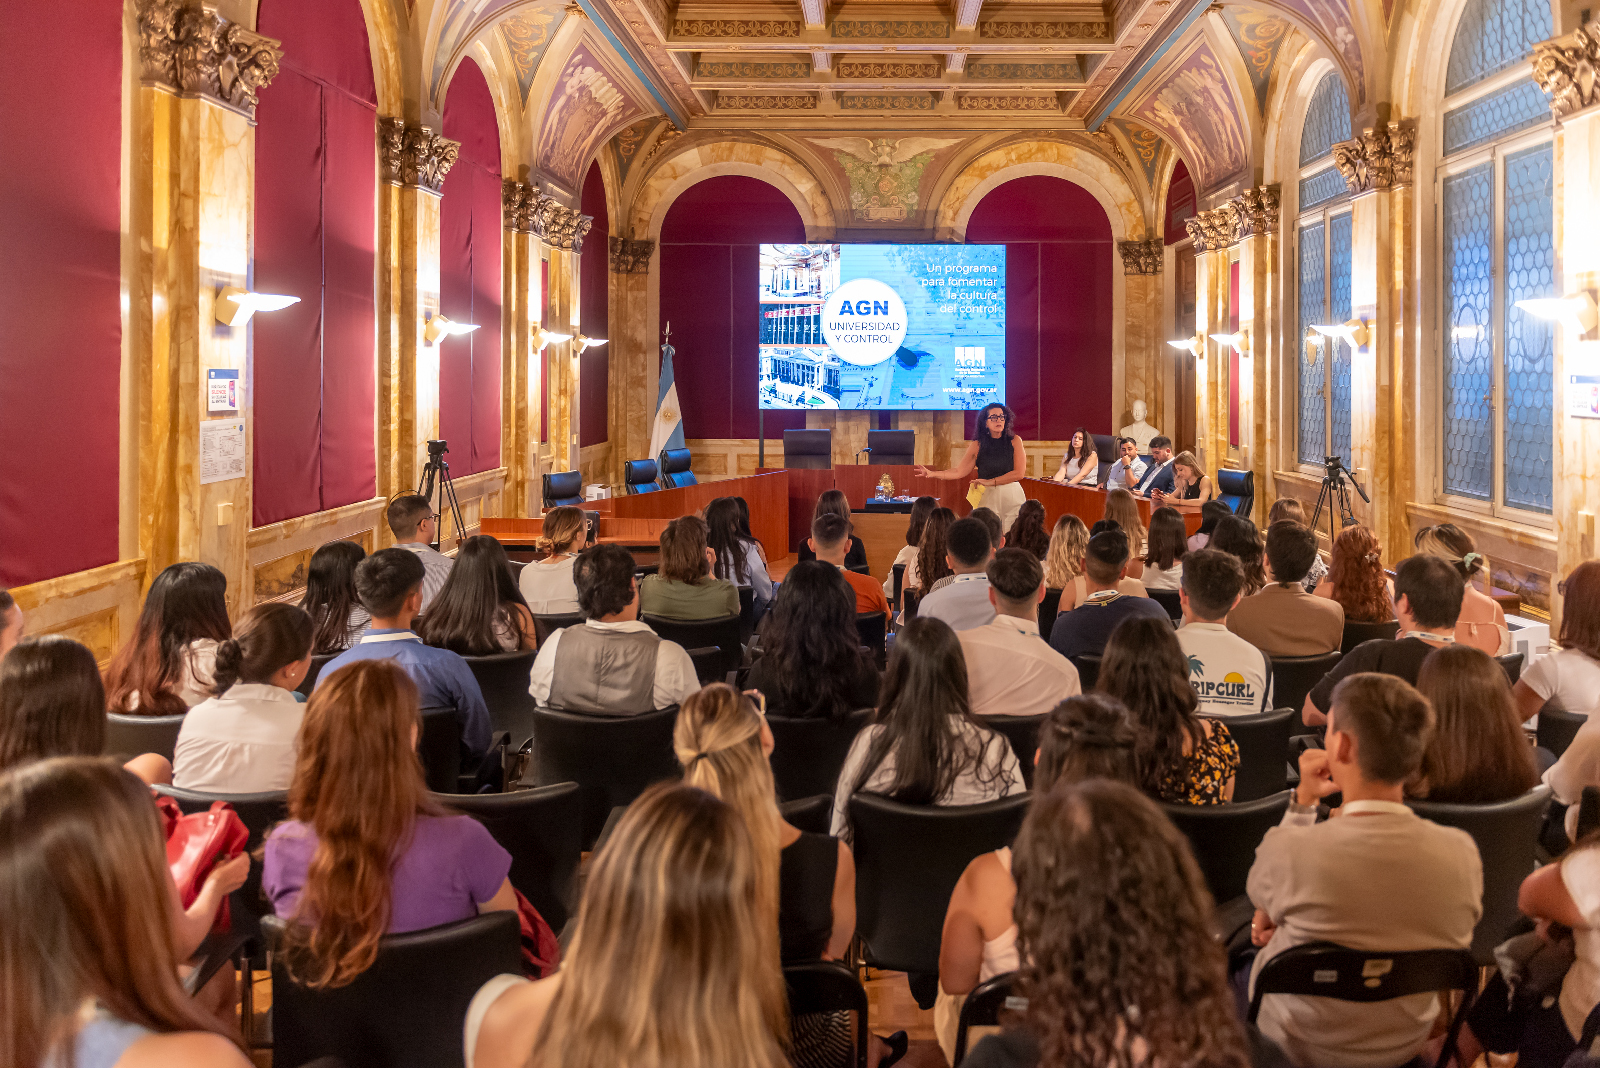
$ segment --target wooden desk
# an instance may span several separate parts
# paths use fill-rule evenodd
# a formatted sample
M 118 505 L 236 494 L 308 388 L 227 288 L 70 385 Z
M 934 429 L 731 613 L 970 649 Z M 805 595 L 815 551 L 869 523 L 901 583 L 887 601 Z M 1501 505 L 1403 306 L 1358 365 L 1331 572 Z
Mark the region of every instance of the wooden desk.
M 955 509 L 957 515 L 967 515 L 971 510 L 964 497 L 965 481 L 940 480 L 915 475 L 913 466 L 905 465 L 839 465 L 824 469 L 797 469 L 788 471 L 788 531 L 790 551 L 796 551 L 808 536 L 817 500 L 823 492 L 835 488 L 843 489 L 852 510 L 863 509 L 867 500 L 871 498 L 882 475 L 887 473 L 894 483 L 896 494 L 929 495 L 939 500 L 941 505 Z
M 1089 526 L 1104 518 L 1106 494 L 1104 490 L 1062 485 L 1051 480 L 1029 478 L 1021 480 L 1026 498 L 1041 501 L 1046 510 L 1045 529 L 1050 532 L 1062 514 L 1075 514 Z M 1187 533 L 1191 535 L 1198 531 L 1202 518 L 1198 509 L 1178 509 L 1183 516 Z M 1150 500 L 1135 498 L 1141 520 L 1147 529 L 1152 508 Z
M 888 576 L 895 558 L 904 544 L 910 517 L 905 513 L 882 513 L 852 512 L 851 519 L 855 533 L 863 541 L 871 576 L 880 582 Z

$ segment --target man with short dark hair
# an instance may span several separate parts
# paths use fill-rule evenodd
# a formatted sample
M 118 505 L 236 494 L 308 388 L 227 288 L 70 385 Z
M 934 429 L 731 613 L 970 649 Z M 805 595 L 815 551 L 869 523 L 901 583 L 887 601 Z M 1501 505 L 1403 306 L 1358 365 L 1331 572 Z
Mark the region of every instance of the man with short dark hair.
M 813 519 L 811 536 L 807 543 L 818 560 L 834 564 L 855 594 L 857 614 L 882 612 L 887 619 L 889 605 L 880 585 L 869 577 L 849 570 L 844 564 L 851 542 L 852 526 L 848 520 L 832 512 L 824 512 Z
M 638 620 L 639 595 L 633 558 L 622 546 L 601 544 L 585 550 L 576 558 L 573 573 L 580 608 L 587 620 L 581 625 L 554 631 L 540 648 L 531 671 L 530 693 L 539 705 L 569 711 L 605 715 L 631 715 L 677 705 L 701 687 L 692 660 L 681 645 L 658 637 L 648 625 Z
M 1134 491 L 1143 477 L 1148 465 L 1138 457 L 1138 444 L 1132 437 L 1119 437 L 1115 443 L 1119 453 L 1118 459 L 1112 463 L 1105 484 L 1105 490 L 1122 488 Z
M 1166 610 L 1150 598 L 1124 595 L 1118 592 L 1118 583 L 1125 578 L 1130 555 L 1128 535 L 1119 529 L 1104 531 L 1090 538 L 1085 556 L 1086 600 L 1072 611 L 1057 616 L 1049 642 L 1052 648 L 1069 659 L 1081 655 L 1102 655 L 1111 633 L 1125 619 L 1139 615 L 1167 620 Z
M 958 631 L 967 667 L 970 710 L 975 714 L 1029 716 L 1047 713 L 1065 698 L 1082 692 L 1079 674 L 1071 662 L 1051 648 L 1039 635 L 1037 620 L 1038 605 L 1045 595 L 1044 571 L 1038 558 L 1024 549 L 1001 549 L 986 566 L 987 594 L 995 616 L 990 623 Z
M 405 549 L 393 547 L 373 553 L 358 564 L 355 575 L 356 595 L 372 618 L 371 626 L 358 643 L 328 662 L 318 676 L 317 687 L 346 664 L 369 659 L 393 659 L 417 684 L 423 715 L 453 713 L 459 722 L 463 745 L 472 755 L 471 767 L 487 752 L 491 739 L 489 714 L 478 683 L 464 659 L 452 651 L 428 646 L 411 630 L 412 621 L 420 612 L 425 574 L 423 562 Z
M 24 627 L 24 614 L 8 590 L 0 588 L 0 660 L 21 639 Z
M 967 518 L 981 522 L 988 532 L 992 551 L 997 552 L 1005 545 L 1005 536 L 998 513 L 989 508 L 980 506 L 972 510 Z M 954 582 L 954 574 L 937 579 L 929 591 L 930 594 L 944 589 Z
M 1363 672 L 1376 672 L 1396 676 L 1414 686 L 1424 660 L 1432 650 L 1455 642 L 1454 632 L 1464 595 L 1465 581 L 1455 566 L 1442 558 L 1419 554 L 1400 562 L 1394 581 L 1395 612 L 1400 628 L 1396 639 L 1374 639 L 1356 646 L 1309 692 L 1302 710 L 1304 723 L 1314 726 L 1326 723 L 1334 688 L 1346 677 Z
M 1177 636 L 1186 656 L 1191 684 L 1195 688 L 1200 714 L 1225 716 L 1248 715 L 1271 710 L 1272 680 L 1270 666 L 1263 652 L 1228 630 L 1227 621 L 1241 597 L 1246 580 L 1239 559 L 1218 550 L 1204 549 L 1184 556 L 1180 595 L 1184 622 Z
M 1228 616 L 1227 629 L 1273 657 L 1296 657 L 1322 655 L 1341 648 L 1344 622 L 1343 606 L 1330 598 L 1311 596 L 1302 583 L 1317 558 L 1316 537 L 1309 529 L 1286 519 L 1270 526 L 1266 541 L 1266 558 L 1273 581 L 1258 593 L 1243 599 Z
M 1139 496 L 1149 497 L 1152 490 L 1160 490 L 1164 493 L 1172 493 L 1175 487 L 1172 463 L 1174 454 L 1171 439 L 1164 435 L 1159 435 L 1151 439 L 1149 448 L 1152 461 L 1132 492 Z
M 437 533 L 437 517 L 428 498 L 416 494 L 406 494 L 393 498 L 386 510 L 386 519 L 397 546 L 415 554 L 424 566 L 421 610 L 426 610 L 448 577 L 454 561 L 435 550 L 432 545 Z
M 985 571 L 995 554 L 989 528 L 979 519 L 968 517 L 951 524 L 946 536 L 946 560 L 954 573 L 950 584 L 934 590 L 918 604 L 918 616 L 941 619 L 957 632 L 989 624 L 995 617 L 995 609 L 990 597 L 989 580 Z
M 1404 785 L 1416 772 L 1434 726 L 1433 708 L 1411 685 L 1391 676 L 1364 672 L 1346 677 L 1332 690 L 1325 749 L 1305 749 L 1300 758 L 1301 781 L 1281 824 L 1265 833 L 1249 875 L 1246 892 L 1256 908 L 1251 941 L 1260 948 L 1251 971 L 1252 985 L 1266 961 L 1295 945 L 1325 941 L 1359 951 L 1467 949 L 1482 911 L 1483 872 L 1478 850 L 1468 832 L 1423 820 L 1403 803 Z M 1409 1062 L 1426 1044 L 1438 1007 L 1432 993 L 1369 1003 L 1352 1003 L 1317 997 L 1267 995 L 1257 1020 L 1262 1033 L 1282 1046 L 1291 1063 L 1329 1068 L 1390 1068 Z M 1343 794 L 1339 818 L 1317 823 L 1317 803 L 1335 792 Z

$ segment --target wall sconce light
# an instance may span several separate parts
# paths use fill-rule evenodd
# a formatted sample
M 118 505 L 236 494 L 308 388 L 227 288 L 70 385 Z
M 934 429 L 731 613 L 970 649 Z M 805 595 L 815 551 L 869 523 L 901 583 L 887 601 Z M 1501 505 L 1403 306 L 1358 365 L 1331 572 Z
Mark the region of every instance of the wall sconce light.
M 1313 325 L 1312 329 L 1326 337 L 1343 339 L 1354 348 L 1365 348 L 1369 340 L 1369 333 L 1366 323 L 1359 319 L 1351 319 L 1342 324 L 1332 325 Z
M 1189 338 L 1185 339 L 1170 340 L 1166 342 L 1169 346 L 1182 351 L 1187 351 L 1196 356 L 1201 356 L 1203 352 L 1202 338 L 1197 334 Z
M 1570 326 L 1581 335 L 1586 335 L 1594 331 L 1600 322 L 1600 311 L 1590 290 L 1581 290 L 1563 297 L 1529 299 L 1516 301 L 1514 306 L 1540 319 L 1563 322 Z
M 1242 331 L 1226 334 L 1218 333 L 1209 335 L 1212 340 L 1229 347 L 1242 356 L 1247 356 L 1248 336 Z
M 540 327 L 536 327 L 533 336 L 535 351 L 543 351 L 550 343 L 559 343 L 571 340 L 574 335 L 551 332 Z
M 578 352 L 581 353 L 590 347 L 602 346 L 607 344 L 608 339 L 602 338 L 591 338 L 581 333 L 575 336 Z
M 214 316 L 219 323 L 230 326 L 246 324 L 255 312 L 280 310 L 299 302 L 301 298 L 296 296 L 256 293 L 232 286 L 224 286 L 218 292 L 214 305 Z
M 456 323 L 441 314 L 437 314 L 427 321 L 424 332 L 425 343 L 436 344 L 442 339 L 454 335 L 464 335 L 480 328 L 477 324 Z

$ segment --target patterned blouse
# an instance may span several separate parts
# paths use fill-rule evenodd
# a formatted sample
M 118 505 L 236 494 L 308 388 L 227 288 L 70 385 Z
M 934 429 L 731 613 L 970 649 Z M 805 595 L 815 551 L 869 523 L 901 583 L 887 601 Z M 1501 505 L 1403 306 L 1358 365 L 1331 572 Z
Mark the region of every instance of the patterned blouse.
M 1227 782 L 1237 774 L 1240 766 L 1239 748 L 1224 724 L 1216 720 L 1207 720 L 1212 730 L 1187 757 L 1181 770 L 1175 769 L 1166 775 L 1161 783 L 1160 799 L 1168 803 L 1199 805 L 1223 804 L 1227 801 L 1224 791 Z

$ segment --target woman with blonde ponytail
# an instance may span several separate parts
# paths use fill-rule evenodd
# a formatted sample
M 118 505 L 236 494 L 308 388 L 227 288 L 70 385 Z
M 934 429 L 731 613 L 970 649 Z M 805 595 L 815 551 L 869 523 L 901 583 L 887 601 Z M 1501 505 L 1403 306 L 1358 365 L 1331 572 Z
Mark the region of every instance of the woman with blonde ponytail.
M 1469 645 L 1495 657 L 1511 652 L 1511 639 L 1502 608 L 1493 598 L 1473 585 L 1474 577 L 1486 573 L 1487 559 L 1477 551 L 1471 536 L 1455 524 L 1445 523 L 1420 529 L 1414 537 L 1414 545 L 1420 554 L 1440 557 L 1454 566 L 1465 582 L 1464 597 L 1454 634 L 1457 643 Z
M 587 520 L 583 510 L 574 506 L 560 506 L 547 511 L 543 518 L 543 532 L 535 543 L 538 549 L 549 554 L 543 559 L 529 562 L 521 570 L 518 586 L 532 614 L 577 613 L 579 609 L 576 587 L 573 577 L 573 566 L 576 556 L 587 546 Z

